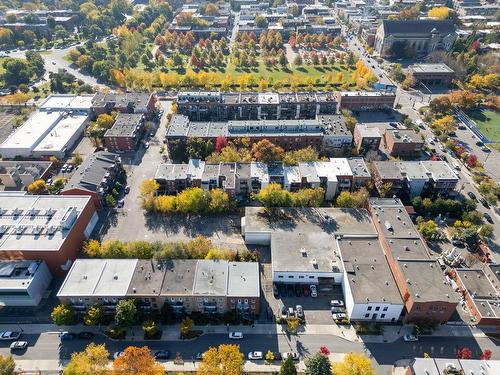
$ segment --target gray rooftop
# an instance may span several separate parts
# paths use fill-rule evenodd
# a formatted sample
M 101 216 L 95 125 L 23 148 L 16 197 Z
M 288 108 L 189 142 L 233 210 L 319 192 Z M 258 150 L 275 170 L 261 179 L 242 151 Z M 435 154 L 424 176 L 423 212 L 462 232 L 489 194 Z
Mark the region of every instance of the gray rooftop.
M 449 181 L 457 181 L 458 183 L 458 178 L 453 170 L 447 162 L 443 161 L 432 161 L 422 161 L 420 162 L 425 168 L 428 172 L 430 172 L 434 181 L 440 181 L 444 180 Z
M 173 181 L 178 179 L 181 180 L 185 179 L 187 177 L 188 165 L 186 164 L 159 164 L 155 173 L 155 177 L 153 178 L 160 180 Z
M 391 134 L 393 139 L 394 139 L 394 143 L 422 143 L 424 142 L 418 133 L 411 129 L 388 129 L 385 131 L 385 135 Z
M 97 93 L 94 97 L 92 101 L 92 107 L 103 107 L 109 105 L 113 107 L 124 108 L 128 108 L 133 109 L 138 112 L 145 112 L 150 99 L 152 95 L 151 93 L 132 92 L 130 93 Z
M 377 238 L 347 238 L 345 237 L 337 241 L 344 265 L 353 298 L 355 303 L 382 302 L 386 302 L 394 304 L 403 304 L 400 294 L 379 242 Z
M 362 177 L 369 178 L 372 176 L 371 175 L 365 162 L 363 158 L 361 157 L 352 157 L 347 159 L 347 160 L 352 171 L 354 177 Z
M 403 205 L 399 199 L 385 199 L 369 198 L 374 214 L 374 219 L 380 222 L 380 226 L 387 241 L 391 239 L 420 239 L 418 232 L 411 220 Z
M 412 239 L 392 238 L 387 241 L 388 246 L 389 246 L 394 259 L 430 259 L 429 252 L 423 242 L 419 239 Z
M 194 295 L 202 295 L 221 296 L 226 295 L 228 283 L 228 265 L 227 261 L 213 260 L 199 260 L 197 263 L 196 272 L 194 281 L 193 292 Z
M 228 262 L 228 268 L 229 272 L 228 279 L 228 283 L 227 296 L 232 297 L 246 296 L 251 297 L 260 297 L 260 291 L 259 264 L 256 262 Z
M 416 73 L 449 73 L 453 74 L 455 72 L 449 67 L 443 63 L 438 63 L 434 64 L 428 63 L 424 63 L 426 64 L 414 64 L 409 67 L 410 69 Z
M 44 261 L 26 260 L 4 260 L 0 262 L 0 289 L 9 290 L 24 290 L 28 288 L 39 267 Z M 2 299 L 0 295 L 0 304 Z
M 455 32 L 455 27 L 453 21 L 449 20 L 422 20 L 383 20 L 382 24 L 386 35 L 389 34 L 430 34 L 434 29 L 441 34 L 451 34 Z
M 82 163 L 64 187 L 63 191 L 65 191 L 76 188 L 93 192 L 97 192 L 101 186 L 101 183 L 106 176 L 110 169 L 114 167 L 119 159 L 118 155 L 114 153 L 103 151 L 99 151 L 88 156 Z
M 126 295 L 135 296 L 155 296 L 159 295 L 163 282 L 166 270 L 161 263 L 150 260 L 146 260 L 138 259 L 136 266 Z
M 391 180 L 397 180 L 402 179 L 401 172 L 397 166 L 397 162 L 393 161 L 373 161 L 372 164 L 374 168 L 375 168 L 382 179 Z
M 163 285 L 161 289 L 161 295 L 189 295 L 193 294 L 193 287 L 196 270 L 197 260 L 170 260 L 163 263 L 165 270 L 166 270 Z
M 144 115 L 140 113 L 118 113 L 116 117 L 115 121 L 112 127 L 106 131 L 104 137 L 124 137 L 133 136 L 139 129 Z

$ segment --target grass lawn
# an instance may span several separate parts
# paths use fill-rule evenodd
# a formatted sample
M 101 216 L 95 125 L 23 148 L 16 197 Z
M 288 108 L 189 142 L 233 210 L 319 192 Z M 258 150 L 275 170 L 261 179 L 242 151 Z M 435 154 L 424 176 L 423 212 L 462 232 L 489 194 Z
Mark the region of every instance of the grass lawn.
M 496 112 L 491 110 L 472 110 L 467 112 L 467 115 L 473 120 L 474 120 L 481 132 L 491 141 L 500 142 L 500 112 Z

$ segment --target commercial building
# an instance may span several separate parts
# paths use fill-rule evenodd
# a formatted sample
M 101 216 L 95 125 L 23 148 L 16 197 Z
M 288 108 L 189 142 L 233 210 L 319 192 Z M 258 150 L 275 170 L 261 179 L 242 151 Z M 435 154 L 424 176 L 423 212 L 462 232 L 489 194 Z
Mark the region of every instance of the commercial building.
M 37 306 L 42 299 L 52 279 L 52 276 L 45 262 L 32 260 L 20 260 L 18 261 L 0 261 L 0 305 L 8 307 L 15 306 Z
M 424 146 L 424 142 L 422 138 L 414 130 L 410 129 L 387 129 L 384 133 L 384 139 L 385 147 L 389 155 L 394 156 L 405 156 L 417 154 L 421 152 Z
M 151 120 L 154 116 L 156 100 L 156 96 L 152 93 L 141 93 L 137 92 L 125 93 L 103 93 L 99 92 L 94 97 L 92 101 L 92 109 L 95 116 L 105 113 L 110 113 L 114 111 L 122 113 L 135 113 L 144 114 L 147 120 Z
M 381 143 L 382 137 L 379 127 L 371 127 L 364 125 L 356 124 L 354 131 L 354 141 L 355 147 L 358 153 L 363 153 L 369 151 L 377 151 L 379 148 Z
M 41 179 L 47 179 L 50 174 L 51 162 L 39 161 L 0 161 L 0 186 L 3 186 L 5 190 L 26 190 L 29 185 L 36 180 Z
M 92 101 L 94 97 L 94 94 L 90 95 L 59 94 L 51 94 L 44 100 L 40 103 L 39 108 L 40 111 L 57 111 L 70 112 L 74 114 L 85 114 L 87 115 L 91 113 Z
M 352 158 L 332 158 L 328 161 L 306 162 L 301 163 L 297 166 L 285 166 L 280 162 L 268 164 L 258 162 L 244 163 L 223 163 L 213 164 L 198 160 L 192 159 L 186 164 L 160 164 L 157 168 L 154 178 L 159 185 L 158 193 L 163 194 L 176 194 L 189 187 L 199 187 L 205 190 L 209 190 L 217 188 L 222 189 L 232 196 L 248 197 L 252 193 L 257 193 L 271 182 L 279 183 L 287 190 L 292 192 L 302 188 L 323 188 L 325 192 L 325 200 L 332 200 L 341 191 L 352 190 L 368 185 L 371 180 L 370 172 L 362 158 L 356 157 Z
M 346 109 L 354 111 L 386 110 L 394 107 L 396 96 L 395 92 L 389 91 L 343 91 L 337 93 L 338 110 Z
M 427 86 L 439 85 L 448 86 L 450 85 L 455 77 L 455 72 L 445 64 L 432 64 L 414 64 L 409 66 L 408 71 L 413 77 L 417 83 L 421 83 Z
M 459 179 L 447 162 L 443 161 L 373 161 L 372 166 L 373 180 L 376 188 L 380 191 L 384 184 L 391 184 L 391 195 L 412 197 L 423 195 L 437 195 L 450 196 L 456 194 L 456 189 Z
M 181 140 L 182 141 L 195 137 L 215 141 L 217 137 L 224 137 L 229 140 L 237 140 L 243 138 L 249 138 L 252 144 L 266 138 L 273 143 L 282 147 L 286 150 L 292 150 L 310 146 L 318 150 L 324 150 L 340 152 L 351 147 L 352 141 L 352 135 L 345 125 L 343 117 L 339 115 L 320 115 L 316 119 L 302 120 L 266 120 L 244 121 L 212 122 L 192 122 L 187 116 L 177 114 L 172 116 L 171 121 L 165 136 L 168 142 Z
M 63 195 L 87 195 L 91 196 L 95 207 L 99 208 L 105 205 L 105 201 L 106 195 L 114 188 L 116 181 L 124 174 L 120 157 L 116 154 L 103 151 L 99 151 L 88 156 L 82 163 L 66 184 L 61 193 Z
M 258 263 L 232 262 L 217 260 L 178 260 L 160 261 L 129 259 L 78 259 L 73 265 L 58 293 L 58 297 L 62 302 L 71 304 L 76 310 L 83 312 L 95 304 L 100 304 L 109 312 L 113 312 L 120 299 L 134 298 L 142 311 L 158 311 L 166 304 L 170 305 L 176 314 L 198 312 L 213 314 L 223 314 L 229 311 L 237 311 L 242 317 L 250 319 L 259 313 L 260 284 Z
M 104 137 L 104 142 L 109 152 L 123 152 L 136 150 L 144 131 L 145 115 L 140 113 L 119 113 L 116 117 L 115 121 L 112 127 L 105 132 Z
M 52 274 L 60 276 L 67 272 L 78 255 L 83 243 L 90 235 L 98 220 L 95 208 L 89 196 L 36 195 L 28 195 L 16 192 L 0 193 L 0 205 L 1 209 L 0 222 L 0 259 L 9 260 L 45 260 Z
M 335 114 L 337 105 L 334 94 L 329 92 L 277 93 L 273 92 L 259 93 L 252 92 L 226 93 L 215 91 L 189 91 L 187 92 L 179 92 L 177 98 L 177 113 L 187 116 L 193 121 L 208 121 L 221 122 L 234 120 L 238 121 L 249 120 L 281 120 L 314 119 L 317 115 L 330 114 Z
M 496 264 L 484 264 L 482 268 L 476 269 L 457 268 L 455 271 L 457 276 L 456 281 L 468 307 L 475 319 L 476 324 L 481 325 L 489 325 L 500 326 L 500 265 Z
M 381 57 L 398 56 L 406 48 L 410 48 L 414 50 L 417 55 L 425 55 L 437 50 L 444 50 L 448 51 L 452 48 L 457 37 L 454 24 L 452 20 L 439 20 L 420 19 L 416 20 L 383 20 L 377 31 L 375 38 L 375 50 Z
M 404 321 L 408 323 L 412 322 L 429 321 L 440 323 L 446 323 L 455 311 L 459 300 L 451 285 L 451 280 L 445 277 L 436 260 L 430 257 L 429 251 L 400 200 L 396 198 L 387 199 L 381 198 L 369 198 L 369 207 L 383 250 L 405 306 L 406 314 Z
M 468 359 L 446 358 L 415 358 L 406 369 L 404 375 L 470 375 L 478 374 L 483 375 L 494 375 L 500 372 L 500 360 L 494 360 Z

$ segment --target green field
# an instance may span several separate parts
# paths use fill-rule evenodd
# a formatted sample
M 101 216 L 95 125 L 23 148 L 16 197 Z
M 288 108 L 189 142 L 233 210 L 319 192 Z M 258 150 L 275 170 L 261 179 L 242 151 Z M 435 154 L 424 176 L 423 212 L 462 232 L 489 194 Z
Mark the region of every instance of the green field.
M 467 112 L 467 115 L 475 122 L 482 133 L 491 141 L 500 142 L 500 112 L 496 112 L 491 110 L 472 110 Z

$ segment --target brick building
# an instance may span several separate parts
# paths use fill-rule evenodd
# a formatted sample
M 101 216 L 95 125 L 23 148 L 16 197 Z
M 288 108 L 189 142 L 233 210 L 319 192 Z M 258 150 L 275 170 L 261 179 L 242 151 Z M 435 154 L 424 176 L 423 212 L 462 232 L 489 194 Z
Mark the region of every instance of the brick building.
M 140 113 L 119 113 L 116 117 L 115 121 L 112 127 L 105 132 L 104 137 L 104 141 L 107 149 L 112 152 L 121 151 L 132 151 L 136 150 L 144 131 L 145 115 Z
M 355 147 L 358 153 L 363 153 L 369 151 L 376 151 L 379 149 L 382 138 L 379 127 L 370 127 L 363 125 L 357 124 L 354 129 L 354 141 Z
M 98 92 L 92 100 L 92 109 L 95 117 L 104 113 L 110 113 L 114 111 L 122 113 L 136 113 L 144 114 L 147 120 L 152 120 L 155 112 L 156 96 L 152 93 L 141 93 L 137 92 L 129 93 L 104 93 Z
M 408 72 L 412 74 L 414 79 L 415 79 L 416 83 L 421 83 L 425 85 L 431 85 L 429 86 L 438 85 L 449 86 L 452 82 L 455 77 L 455 72 L 445 64 L 414 64 L 409 67 Z
M 404 156 L 416 154 L 422 151 L 424 144 L 423 139 L 414 130 L 410 129 L 387 129 L 384 133 L 384 139 L 385 147 L 390 156 Z

